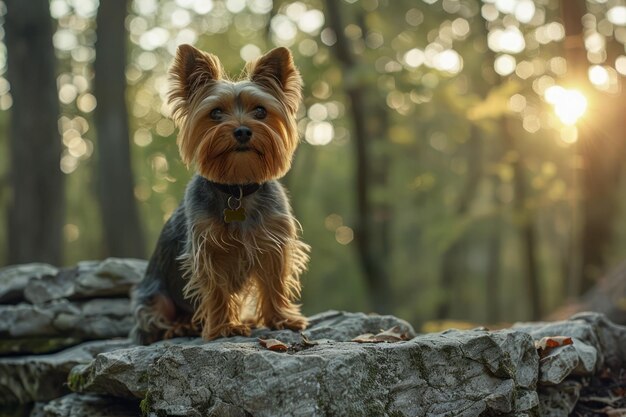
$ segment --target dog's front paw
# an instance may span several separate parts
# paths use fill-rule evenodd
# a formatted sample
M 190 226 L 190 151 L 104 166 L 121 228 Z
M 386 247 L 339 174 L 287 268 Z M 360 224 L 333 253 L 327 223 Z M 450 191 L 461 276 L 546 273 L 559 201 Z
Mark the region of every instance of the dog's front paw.
M 298 315 L 292 315 L 283 317 L 278 316 L 266 321 L 266 325 L 271 329 L 278 329 L 276 330 L 287 329 L 297 331 L 304 330 L 308 325 L 308 320 L 304 316 Z
M 165 332 L 164 339 L 169 339 L 179 337 L 197 337 L 200 333 L 199 329 L 197 325 L 193 324 L 189 321 L 181 321 L 175 323 Z
M 251 328 L 249 325 L 240 323 L 239 324 L 229 323 L 225 324 L 211 328 L 205 328 L 202 333 L 202 337 L 206 340 L 211 340 L 222 337 L 240 336 L 244 336 L 248 337 L 251 333 Z

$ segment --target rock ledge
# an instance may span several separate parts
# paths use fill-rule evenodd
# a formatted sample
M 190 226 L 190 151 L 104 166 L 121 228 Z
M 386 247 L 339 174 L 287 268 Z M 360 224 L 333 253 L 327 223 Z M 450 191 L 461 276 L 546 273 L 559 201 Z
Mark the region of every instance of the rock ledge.
M 608 374 L 620 375 L 626 365 L 626 327 L 615 325 L 601 314 L 583 313 L 561 322 L 519 323 L 510 329 L 494 331 L 481 329 L 416 335 L 409 323 L 395 317 L 331 311 L 315 315 L 304 332 L 255 330 L 251 337 L 236 337 L 206 342 L 196 338 L 181 338 L 145 346 L 135 346 L 125 337 L 131 325 L 128 291 L 143 276 L 144 261 L 111 258 L 102 262 L 84 262 L 73 268 L 60 270 L 49 265 L 35 264 L 0 269 L 0 416 L 60 417 L 201 416 L 466 416 L 520 416 L 565 417 L 586 400 L 586 382 Z M 393 329 L 385 334 L 390 343 L 356 343 L 370 338 L 361 335 Z M 277 339 L 283 344 L 279 352 L 269 349 L 259 342 L 263 339 Z M 617 407 L 626 407 L 626 401 L 620 401 Z

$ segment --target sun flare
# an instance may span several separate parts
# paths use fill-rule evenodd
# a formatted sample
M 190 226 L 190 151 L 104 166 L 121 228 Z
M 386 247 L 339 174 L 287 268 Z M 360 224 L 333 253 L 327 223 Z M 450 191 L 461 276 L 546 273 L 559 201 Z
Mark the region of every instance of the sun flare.
M 545 100 L 553 106 L 555 113 L 559 119 L 564 125 L 571 126 L 575 124 L 584 114 L 587 108 L 588 103 L 586 98 L 580 91 L 573 89 L 568 89 L 558 86 L 552 86 L 545 91 Z

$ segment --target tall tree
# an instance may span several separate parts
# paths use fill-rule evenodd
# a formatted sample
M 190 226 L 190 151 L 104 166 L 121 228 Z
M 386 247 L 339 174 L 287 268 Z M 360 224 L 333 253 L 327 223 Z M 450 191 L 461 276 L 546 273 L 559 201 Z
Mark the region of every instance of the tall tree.
M 580 294 L 589 290 L 606 270 L 606 256 L 614 237 L 614 224 L 619 211 L 618 187 L 619 177 L 622 169 L 625 146 L 620 140 L 615 140 L 614 132 L 623 132 L 626 125 L 626 108 L 624 87 L 620 94 L 610 95 L 599 92 L 590 83 L 587 74 L 589 67 L 584 40 L 583 18 L 586 12 L 586 4 L 584 0 L 561 0 L 560 4 L 566 34 L 565 51 L 568 64 L 568 83 L 574 87 L 583 90 L 592 106 L 602 106 L 601 111 L 594 112 L 594 116 L 579 126 L 579 138 L 577 146 L 579 157 L 582 162 L 582 227 L 580 239 L 581 243 L 582 279 L 578 289 Z
M 455 284 L 458 278 L 463 276 L 465 267 L 463 258 L 466 252 L 468 243 L 462 234 L 446 248 L 441 257 L 440 264 L 440 285 L 443 295 L 436 309 L 436 318 L 445 319 L 450 317 L 454 300 Z M 457 199 L 454 211 L 455 216 L 460 219 L 468 215 L 471 204 L 475 197 L 482 177 L 482 133 L 477 126 L 473 124 L 468 142 L 467 160 L 468 170 L 464 186 Z
M 55 55 L 52 40 L 52 21 L 50 16 L 48 0 L 6 0 L 7 14 L 4 27 L 6 36 L 7 58 L 7 78 L 10 83 L 13 102 L 10 125 L 10 147 L 11 159 L 10 180 L 12 191 L 8 217 L 9 244 L 8 263 L 20 263 L 38 261 L 60 264 L 62 260 L 62 231 L 64 216 L 64 178 L 60 168 L 60 159 L 62 148 L 58 127 L 59 106 L 56 79 Z
M 509 134 L 508 143 L 512 151 L 516 155 L 511 164 L 513 169 L 514 201 L 516 215 L 520 222 L 519 226 L 520 238 L 522 246 L 521 250 L 525 271 L 525 278 L 531 311 L 531 316 L 532 320 L 538 320 L 543 316 L 541 289 L 541 282 L 539 266 L 537 258 L 537 251 L 539 238 L 536 231 L 535 222 L 536 214 L 535 209 L 529 206 L 528 183 L 526 176 L 524 157 L 519 148 L 517 138 L 513 135 L 508 128 L 508 121 L 505 117 L 503 121 L 505 132 L 509 130 Z
M 106 249 L 106 254 L 110 256 L 124 256 L 140 258 L 144 256 L 144 239 L 134 195 L 134 180 L 131 165 L 130 152 L 129 127 L 126 100 L 126 35 L 125 22 L 128 4 L 128 0 L 108 0 L 100 3 L 97 16 L 95 73 L 94 90 L 97 101 L 96 116 L 96 125 L 98 140 L 98 181 Z
M 356 184 L 356 203 L 357 223 L 354 232 L 358 255 L 364 276 L 371 307 L 377 313 L 389 313 L 391 308 L 391 290 L 388 261 L 389 241 L 387 222 L 389 218 L 388 209 L 383 205 L 377 207 L 372 204 L 371 189 L 375 181 L 386 181 L 386 173 L 374 175 L 370 170 L 372 166 L 371 146 L 377 135 L 367 127 L 367 117 L 378 113 L 367 109 L 368 98 L 363 92 L 368 90 L 354 81 L 345 85 L 353 128 L 353 143 L 355 148 L 356 166 L 355 178 Z M 335 32 L 336 42 L 331 49 L 345 74 L 356 73 L 360 64 L 353 52 L 349 40 L 344 33 L 343 11 L 338 1 L 326 0 L 326 14 L 331 29 Z M 387 126 L 386 120 L 380 120 L 380 126 Z

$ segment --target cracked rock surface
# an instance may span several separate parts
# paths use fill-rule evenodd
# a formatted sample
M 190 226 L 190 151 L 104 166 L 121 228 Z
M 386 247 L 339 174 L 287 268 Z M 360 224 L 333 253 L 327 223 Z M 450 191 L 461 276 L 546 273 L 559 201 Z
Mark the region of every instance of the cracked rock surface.
M 586 312 L 575 315 L 568 320 L 555 322 L 535 323 L 522 323 L 512 326 L 514 330 L 526 332 L 538 340 L 544 337 L 565 336 L 572 338 L 573 344 L 555 348 L 539 361 L 539 383 L 538 391 L 540 399 L 540 415 L 551 417 L 567 417 L 574 408 L 580 396 L 581 384 L 577 377 L 585 376 L 591 377 L 605 367 L 618 370 L 626 367 L 626 327 L 614 324 L 602 314 Z
M 107 298 L 119 296 L 127 297 L 131 287 L 139 282 L 145 272 L 146 262 L 142 260 L 113 258 L 109 258 L 101 262 L 95 261 L 80 261 L 76 267 L 64 270 L 57 274 L 44 276 L 40 279 L 31 279 L 24 289 L 24 298 L 33 304 L 40 304 L 64 298 L 72 300 L 95 298 Z
M 66 382 L 67 376 L 72 368 L 79 364 L 89 363 L 99 353 L 130 346 L 130 342 L 126 340 L 108 340 L 102 341 L 87 342 L 78 346 L 53 354 L 8 357 L 0 358 L 0 404 L 23 403 L 51 400 L 69 392 Z
M 49 276 L 53 276 L 58 273 L 58 269 L 48 264 L 40 263 L 27 264 L 5 267 L 0 269 L 0 304 L 4 304 L 18 302 L 24 300 L 24 291 L 26 287 L 31 280 L 38 280 Z
M 313 325 L 305 333 L 309 340 L 320 340 L 315 345 L 282 353 L 263 349 L 255 338 L 221 339 L 207 343 L 179 339 L 146 347 L 134 347 L 101 354 L 89 365 L 75 368 L 70 377 L 70 388 L 80 392 L 106 394 L 127 398 L 144 399 L 142 408 L 152 415 L 200 416 L 245 415 L 264 416 L 369 415 L 441 415 L 476 416 L 482 413 L 525 415 L 538 405 L 535 387 L 538 375 L 538 360 L 532 339 L 529 335 L 517 332 L 453 331 L 422 336 L 398 343 L 361 344 L 352 342 L 344 336 L 367 332 L 381 323 L 404 326 L 412 333 L 408 323 L 391 317 L 367 316 L 360 314 L 330 312 L 312 318 Z M 293 343 L 300 337 L 295 332 L 266 332 L 262 335 Z M 316 334 L 323 335 L 324 339 L 311 337 Z M 287 341 L 287 333 L 296 340 Z
M 125 401 L 118 398 L 106 397 L 94 395 L 87 395 L 69 394 L 46 403 L 38 403 L 31 412 L 30 417 L 138 417 L 138 401 Z
M 132 326 L 129 299 L 95 299 L 83 302 L 71 302 L 67 300 L 60 300 L 40 305 L 34 305 L 23 303 L 0 307 L 0 338 L 24 338 L 42 336 L 61 336 L 78 338 L 82 340 L 103 339 L 127 335 Z

